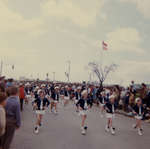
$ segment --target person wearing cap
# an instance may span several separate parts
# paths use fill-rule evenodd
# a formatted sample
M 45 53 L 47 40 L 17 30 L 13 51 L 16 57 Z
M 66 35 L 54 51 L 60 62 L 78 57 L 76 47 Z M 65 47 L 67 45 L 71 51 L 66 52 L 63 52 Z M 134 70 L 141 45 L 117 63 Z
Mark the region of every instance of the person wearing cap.
M 79 115 L 80 115 L 82 120 L 81 123 L 81 131 L 82 135 L 85 135 L 86 134 L 87 126 L 86 127 L 85 122 L 87 118 L 87 112 L 90 107 L 90 104 L 88 98 L 88 91 L 86 90 L 84 90 L 81 94 L 82 97 L 81 98 L 78 102 L 77 105 L 79 108 Z
M 76 104 L 78 100 L 82 99 L 81 98 L 81 87 L 77 87 L 77 89 L 75 93 L 75 97 L 77 101 L 76 100 Z
M 60 88 L 60 99 L 63 100 L 64 100 L 64 87 L 62 85 Z
M 69 87 L 67 86 L 65 86 L 64 91 L 64 98 L 65 102 L 64 100 L 64 106 L 68 105 L 70 97 L 69 91 Z
M 107 100 L 106 99 L 106 95 L 104 91 L 99 94 L 101 95 L 97 97 L 99 97 L 100 109 L 101 116 L 103 119 L 105 110 L 105 105 Z
M 115 112 L 117 108 L 116 104 L 115 103 L 115 96 L 112 94 L 113 95 L 109 96 L 109 103 L 108 101 L 105 105 L 106 114 L 107 122 L 105 129 L 106 133 L 107 132 L 111 131 L 111 134 L 114 135 L 115 133 L 115 128 L 113 128 L 113 120 L 115 116 Z
M 31 95 L 31 99 L 32 107 L 35 100 L 35 94 L 32 90 Z
M 81 98 L 81 87 L 77 87 L 77 89 L 75 93 L 75 104 L 78 104 L 77 103 Z M 76 105 L 76 112 L 79 112 L 78 106 Z
M 36 110 L 36 114 L 37 118 L 36 125 L 34 131 L 37 135 L 39 132 L 39 128 L 42 124 L 41 125 L 43 116 L 45 114 L 45 110 L 47 106 L 48 107 L 50 103 L 46 97 L 45 99 L 45 94 L 43 90 L 40 90 L 39 93 L 39 97 L 36 99 L 35 100 L 33 103 L 34 109 Z
M 38 93 L 39 87 L 37 85 L 34 90 L 34 97 L 36 100 L 39 96 Z
M 45 88 L 45 84 L 41 84 L 41 88 L 44 89 Z
M 53 112 L 53 108 L 55 108 L 54 113 L 57 114 L 58 112 L 57 105 L 59 101 L 59 87 L 55 87 L 55 88 L 56 89 L 52 90 L 51 95 L 51 99 L 52 99 L 50 108 L 51 110 L 51 112 Z
M 136 98 L 135 103 L 136 101 L 136 104 L 133 108 L 133 113 L 135 116 L 136 123 L 137 124 L 133 125 L 133 129 L 134 127 L 136 129 L 137 127 L 138 131 L 138 133 L 141 137 L 143 135 L 143 131 L 141 122 L 143 117 L 144 111 L 144 107 L 143 107 L 141 98 Z
M 30 95 L 31 89 L 30 83 L 28 81 L 25 85 L 25 89 L 26 95 Z
M 28 103 L 31 98 L 31 94 L 30 96 L 31 91 L 32 87 L 31 89 L 31 85 L 28 81 L 25 85 L 25 104 L 29 104 Z

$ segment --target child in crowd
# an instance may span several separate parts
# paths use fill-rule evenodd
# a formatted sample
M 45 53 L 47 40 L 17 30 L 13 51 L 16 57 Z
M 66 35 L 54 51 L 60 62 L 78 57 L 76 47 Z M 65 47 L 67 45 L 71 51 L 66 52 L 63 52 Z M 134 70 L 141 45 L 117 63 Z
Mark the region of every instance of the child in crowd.
M 143 130 L 141 124 L 141 123 L 143 116 L 144 112 L 144 108 L 142 104 L 142 100 L 140 98 L 136 98 L 136 104 L 133 109 L 133 114 L 135 115 L 136 123 L 137 124 L 133 125 L 133 128 L 137 129 L 136 128 L 138 129 L 138 133 L 140 136 L 143 135 Z
M 39 93 L 39 97 L 36 99 L 35 100 L 33 103 L 33 107 L 37 110 L 36 111 L 37 120 L 34 132 L 37 134 L 39 133 L 39 128 L 42 124 L 41 125 L 43 116 L 45 113 L 45 108 L 49 106 L 50 103 L 46 97 L 45 99 L 45 94 L 43 90 L 40 90 Z
M 105 128 L 106 132 L 112 131 L 110 132 L 112 133 L 110 134 L 115 135 L 115 128 L 113 128 L 113 120 L 115 117 L 115 112 L 117 108 L 117 106 L 115 104 L 115 96 L 113 95 L 112 94 L 109 98 L 109 103 L 108 101 L 105 105 L 106 112 L 107 124 Z

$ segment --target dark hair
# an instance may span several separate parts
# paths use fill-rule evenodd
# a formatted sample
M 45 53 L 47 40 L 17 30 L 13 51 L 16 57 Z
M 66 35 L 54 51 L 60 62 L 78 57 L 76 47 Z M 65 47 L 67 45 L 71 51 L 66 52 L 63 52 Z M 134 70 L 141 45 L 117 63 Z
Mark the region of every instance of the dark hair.
M 9 81 L 7 82 L 11 82 L 15 81 L 11 78 L 7 80 Z
M 141 86 L 146 87 L 146 84 L 144 83 L 141 84 L 143 85 Z
M 6 83 L 2 82 L 0 84 L 0 92 L 5 92 L 5 84 Z
M 7 96 L 6 93 L 2 92 L 4 93 L 0 92 L 0 103 L 1 103 L 6 100 Z
M 10 86 L 12 87 L 8 87 L 6 90 L 7 95 L 10 96 L 16 95 L 18 92 L 18 87 L 14 86 Z

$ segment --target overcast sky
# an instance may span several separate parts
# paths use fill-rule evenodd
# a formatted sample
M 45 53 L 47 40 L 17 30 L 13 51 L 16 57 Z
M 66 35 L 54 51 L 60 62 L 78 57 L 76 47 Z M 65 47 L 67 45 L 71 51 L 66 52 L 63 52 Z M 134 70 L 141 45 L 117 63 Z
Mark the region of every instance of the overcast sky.
M 90 71 L 86 68 L 90 61 L 97 61 L 101 59 L 101 54 L 102 50 L 101 43 L 103 40 L 108 43 L 108 51 L 103 51 L 103 65 L 108 64 L 115 63 L 119 65 L 115 72 L 110 74 L 107 83 L 111 83 L 128 84 L 131 80 L 135 80 L 137 82 L 150 82 L 150 55 L 149 51 L 150 35 L 150 0 L 0 0 L 0 60 L 3 60 L 4 64 L 4 75 L 11 77 L 17 77 L 22 76 L 31 77 L 31 74 L 35 79 L 39 76 L 42 80 L 46 78 L 46 73 L 49 73 L 51 80 L 53 76 L 52 72 L 56 72 L 56 79 L 65 81 L 66 80 L 64 71 L 67 71 L 67 61 L 71 60 L 71 81 L 77 81 L 88 80 Z M 13 64 L 16 66 L 13 72 L 11 66 Z M 93 75 L 93 80 L 97 80 L 96 79 Z

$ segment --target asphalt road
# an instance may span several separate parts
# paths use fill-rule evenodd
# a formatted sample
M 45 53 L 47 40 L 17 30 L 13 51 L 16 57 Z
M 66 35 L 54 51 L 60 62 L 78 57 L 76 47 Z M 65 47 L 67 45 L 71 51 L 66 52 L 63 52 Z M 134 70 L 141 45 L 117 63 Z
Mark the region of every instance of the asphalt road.
M 116 118 L 114 124 L 116 128 L 116 135 L 114 136 L 104 131 L 106 119 L 100 117 L 98 110 L 94 108 L 88 113 L 88 117 L 87 121 L 88 127 L 87 135 L 85 136 L 81 135 L 80 124 L 81 119 L 75 111 L 74 105 L 70 103 L 65 109 L 60 103 L 59 106 L 59 114 L 57 115 L 51 114 L 47 111 L 46 115 L 44 116 L 43 125 L 38 135 L 34 134 L 33 131 L 35 120 L 35 114 L 32 110 L 31 105 L 26 105 L 23 113 L 22 114 L 22 127 L 18 130 L 16 132 L 15 138 L 14 138 L 11 149 L 148 149 L 150 146 L 150 124 L 143 123 L 144 132 L 144 136 L 138 136 L 137 131 L 132 129 L 132 124 L 134 123 L 134 119 L 128 118 L 120 115 L 116 115 Z

